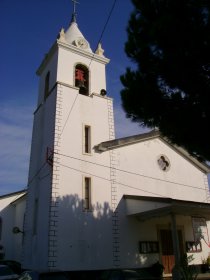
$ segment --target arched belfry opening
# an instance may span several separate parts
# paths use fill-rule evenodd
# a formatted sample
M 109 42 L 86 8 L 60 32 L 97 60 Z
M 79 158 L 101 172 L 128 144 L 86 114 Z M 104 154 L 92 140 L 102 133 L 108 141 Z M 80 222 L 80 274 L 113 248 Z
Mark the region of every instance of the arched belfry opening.
M 81 64 L 77 64 L 75 67 L 75 86 L 79 88 L 79 93 L 85 95 L 89 95 L 89 71 L 87 67 L 85 65 Z

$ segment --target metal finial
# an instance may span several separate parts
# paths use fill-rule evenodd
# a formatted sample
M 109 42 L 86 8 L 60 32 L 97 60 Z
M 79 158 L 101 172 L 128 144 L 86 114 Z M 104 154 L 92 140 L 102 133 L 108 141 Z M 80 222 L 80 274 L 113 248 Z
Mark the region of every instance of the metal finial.
M 73 11 L 72 18 L 71 22 L 76 22 L 76 4 L 78 4 L 80 3 L 75 0 L 72 0 L 73 4 Z

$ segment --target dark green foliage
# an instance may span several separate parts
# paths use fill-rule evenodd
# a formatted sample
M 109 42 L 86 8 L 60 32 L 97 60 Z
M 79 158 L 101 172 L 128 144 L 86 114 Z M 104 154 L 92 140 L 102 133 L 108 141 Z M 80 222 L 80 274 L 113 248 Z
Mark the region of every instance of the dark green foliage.
M 186 256 L 188 255 L 186 254 L 184 254 L 181 259 L 180 262 L 180 267 L 181 279 L 186 280 L 196 280 L 198 275 L 198 274 L 195 267 L 194 266 L 190 266 L 190 262 L 192 262 L 194 258 L 193 259 L 193 255 Z
M 159 262 L 158 260 L 157 262 L 152 265 L 151 268 L 151 269 L 153 276 L 157 278 L 158 279 L 162 279 L 162 275 L 164 270 L 164 266 L 160 263 Z
M 127 31 L 128 33 L 128 39 L 125 48 L 126 53 L 136 65 L 136 69 L 127 69 L 125 74 L 121 78 L 124 88 L 121 92 L 123 106 L 129 118 L 146 126 L 151 128 L 158 127 L 161 133 L 174 143 L 185 148 L 191 154 L 195 156 L 202 161 L 206 160 L 210 160 L 210 18 L 210 0 L 132 0 L 135 8 L 130 18 Z

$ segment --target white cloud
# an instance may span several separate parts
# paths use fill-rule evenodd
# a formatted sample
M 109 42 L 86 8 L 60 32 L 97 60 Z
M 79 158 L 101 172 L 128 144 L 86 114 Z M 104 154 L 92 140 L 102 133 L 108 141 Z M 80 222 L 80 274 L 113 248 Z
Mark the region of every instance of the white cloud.
M 1 141 L 0 156 L 0 195 L 11 192 L 23 189 L 27 184 L 27 178 L 28 174 L 30 150 L 32 130 L 33 106 L 26 106 L 10 104 L 1 105 L 0 110 L 0 137 Z M 134 123 L 129 119 L 127 119 L 125 113 L 121 107 L 118 105 L 114 107 L 115 126 L 116 138 L 119 138 L 146 132 L 149 130 L 141 127 L 138 123 Z
M 126 115 L 122 108 L 118 105 L 114 107 L 115 128 L 115 130 L 116 138 L 119 138 L 134 135 L 144 133 L 148 131 L 150 129 L 144 128 L 137 123 L 132 122 L 130 119 L 126 118 Z
M 32 124 L 33 110 L 32 106 L 27 106 L 18 105 L 11 103 L 6 103 L 0 106 L 0 137 L 1 141 L 0 156 L 0 195 L 2 194 L 19 190 L 25 187 L 27 183 L 28 169 L 30 152 L 30 148 L 32 129 Z
M 0 136 L 1 140 L 0 157 L 0 195 L 2 194 L 19 190 L 23 188 L 27 185 L 27 180 L 29 165 L 30 150 L 32 130 L 33 112 L 33 106 L 25 106 L 18 104 L 10 103 L 6 103 L 0 106 Z M 116 137 L 118 138 L 141 133 L 145 130 L 136 123 L 133 123 L 125 117 L 125 114 L 119 105 L 114 108 Z

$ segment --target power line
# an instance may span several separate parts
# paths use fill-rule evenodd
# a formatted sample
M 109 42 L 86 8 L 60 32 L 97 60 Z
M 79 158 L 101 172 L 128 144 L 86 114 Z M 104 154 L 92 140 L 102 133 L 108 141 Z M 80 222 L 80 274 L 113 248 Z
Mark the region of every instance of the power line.
M 42 165 L 34 175 L 31 179 L 30 181 L 29 179 L 27 186 L 25 188 L 29 187 L 29 186 L 33 181 L 39 174 L 44 167 L 45 167 L 46 163 L 45 161 Z
M 42 165 L 37 171 L 34 175 L 28 182 L 28 183 L 24 188 L 26 191 L 27 189 L 33 181 L 39 174 L 45 166 L 47 162 L 44 162 Z M 51 174 L 51 170 L 49 173 L 39 178 L 40 181 L 45 178 Z
M 85 174 L 101 179 L 106 181 L 113 182 L 113 180 L 96 175 L 89 172 L 83 171 L 80 170 L 60 163 L 56 161 L 53 162 L 55 163 L 66 168 Z M 165 198 L 165 196 L 161 195 L 161 194 L 149 191 L 126 184 L 116 181 L 114 181 L 114 183 L 119 185 L 140 191 L 142 191 L 142 192 Z M 160 179 L 157 179 L 149 176 L 145 176 L 140 174 L 114 168 L 116 170 L 127 173 L 140 176 L 146 177 L 152 179 L 158 180 L 175 184 L 182 185 L 183 185 L 183 184 L 172 182 Z M 27 189 L 32 182 L 39 174 L 46 164 L 46 162 L 43 163 L 43 164 L 34 175 L 27 185 L 24 189 L 28 190 Z M 111 169 L 111 167 L 90 162 L 88 161 L 82 160 L 80 161 L 82 161 L 97 165 Z M 205 190 L 205 189 L 200 188 L 187 185 L 184 185 L 185 186 L 198 189 Z M 49 172 L 49 173 L 39 179 L 41 180 L 45 178 L 51 174 L 51 172 Z M 74 157 L 70 157 L 74 159 L 80 160 L 80 159 Z M 61 155 L 63 154 L 56 153 L 55 154 Z M 207 200 L 208 198 L 203 201 L 203 202 Z M 66 156 L 69 157 L 71 156 Z
M 120 169 L 111 167 L 106 165 L 101 164 L 89 161 L 82 159 L 77 158 L 72 156 L 66 155 L 60 153 L 54 152 L 54 154 L 58 154 L 58 155 L 74 159 L 80 161 L 92 164 L 93 165 L 94 165 L 110 169 L 113 169 L 122 172 L 132 175 L 134 175 L 150 179 L 158 181 L 165 182 L 172 184 L 174 184 L 182 186 L 189 187 L 195 189 L 206 190 L 200 187 L 189 185 L 181 183 L 171 181 L 158 178 L 157 178 L 150 176 L 145 175 L 138 173 L 137 173 L 130 171 Z
M 67 168 L 81 173 L 82 172 L 83 174 L 87 174 L 87 175 L 95 177 L 106 181 L 113 182 L 113 181 L 114 180 L 111 180 L 107 178 L 102 177 L 89 172 L 79 170 L 79 169 L 69 166 L 62 164 L 58 162 L 54 162 L 57 163 L 59 165 Z M 127 184 L 122 183 L 117 181 L 114 181 L 115 184 L 116 184 L 126 187 L 140 191 L 157 196 L 162 197 L 167 197 L 165 196 L 164 196 L 159 193 L 152 192 L 147 190 L 131 186 Z
M 99 44 L 102 38 L 107 26 L 113 11 L 116 4 L 117 0 L 114 0 L 113 4 L 110 11 L 106 22 L 103 29 L 100 37 L 98 41 L 98 42 L 97 46 Z
M 88 68 L 89 68 L 94 57 L 95 53 L 96 50 L 98 45 L 102 39 L 102 38 L 107 26 L 110 19 L 116 3 L 117 1 L 118 0 L 114 0 L 113 4 L 110 11 L 107 19 L 104 26 L 98 41 L 97 45 L 93 54 L 90 61 Z M 71 107 L 66 120 L 64 124 L 63 128 L 59 137 L 61 137 L 62 134 L 69 119 L 71 113 L 78 97 L 79 93 L 80 92 L 78 92 Z
M 59 165 L 67 168 L 81 173 L 82 172 L 83 174 L 87 174 L 87 175 L 91 176 L 107 181 L 112 182 L 112 180 L 110 180 L 110 179 L 99 176 L 85 171 L 82 171 L 78 169 L 62 164 L 58 162 L 54 162 Z M 120 185 L 133 189 L 147 193 L 151 195 L 151 194 L 156 196 L 160 196 L 165 198 L 166 197 L 160 194 L 148 191 L 144 189 L 139 188 L 128 185 L 120 182 L 114 181 L 114 183 Z
M 45 175 L 41 177 L 39 177 L 39 179 L 40 181 L 44 179 L 49 176 L 52 172 L 51 171 Z
M 107 19 L 102 31 L 97 45 L 99 44 L 102 38 L 107 26 L 109 21 L 114 8 L 117 0 L 114 0 L 112 7 L 110 11 Z M 76 102 L 77 98 L 79 94 L 79 92 L 78 92 L 71 107 L 66 120 L 63 127 L 60 136 L 59 134 L 59 138 L 60 138 L 64 130 L 69 119 L 71 113 Z M 26 187 L 24 188 L 27 188 L 39 174 L 46 164 L 46 161 L 38 170 L 28 183 Z M 51 172 L 48 173 L 48 174 L 40 178 L 40 180 L 41 180 L 50 175 Z M 93 61 L 94 53 L 93 56 L 91 59 L 89 66 L 90 66 L 92 59 Z M 75 2 L 76 4 L 76 1 L 72 1 Z
M 72 105 L 68 114 L 67 118 L 65 122 L 62 130 L 59 136 L 59 138 L 60 138 L 64 130 L 69 118 L 75 104 L 78 96 L 79 95 L 79 91 L 76 95 L 76 96 L 73 103 L 72 104 Z
M 92 61 L 95 55 L 95 53 L 99 44 L 101 41 L 107 26 L 110 19 L 113 11 L 116 4 L 117 0 L 114 0 L 113 4 L 110 11 L 107 19 L 104 26 L 98 41 L 95 49 L 89 64 L 89 68 L 90 66 Z

